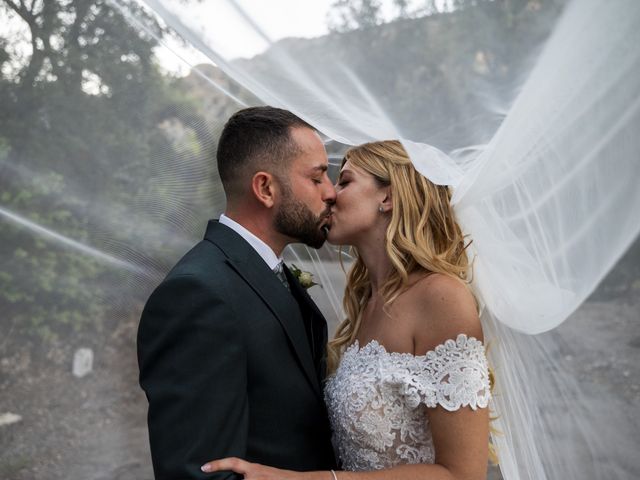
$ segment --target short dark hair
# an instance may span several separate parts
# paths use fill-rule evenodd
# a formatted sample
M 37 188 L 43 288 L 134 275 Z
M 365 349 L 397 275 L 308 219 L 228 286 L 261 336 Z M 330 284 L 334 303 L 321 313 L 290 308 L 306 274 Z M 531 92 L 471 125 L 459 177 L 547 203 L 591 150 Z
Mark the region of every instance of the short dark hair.
M 225 125 L 219 138 L 216 157 L 220 178 L 227 195 L 239 192 L 239 182 L 246 175 L 249 168 L 255 171 L 264 169 L 275 174 L 280 174 L 287 167 L 289 160 L 298 153 L 298 146 L 290 135 L 291 128 L 299 127 L 314 128 L 292 113 L 283 109 L 267 106 L 245 108 L 232 115 Z

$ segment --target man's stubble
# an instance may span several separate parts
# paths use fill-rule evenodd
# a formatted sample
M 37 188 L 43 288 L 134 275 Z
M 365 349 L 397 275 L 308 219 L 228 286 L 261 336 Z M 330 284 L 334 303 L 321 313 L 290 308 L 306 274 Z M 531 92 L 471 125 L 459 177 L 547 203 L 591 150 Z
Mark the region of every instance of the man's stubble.
M 303 202 L 296 198 L 288 182 L 279 179 L 282 187 L 283 200 L 274 218 L 274 228 L 280 233 L 316 249 L 320 249 L 326 240 L 326 231 L 320 226 L 329 213 L 329 207 L 317 217 Z

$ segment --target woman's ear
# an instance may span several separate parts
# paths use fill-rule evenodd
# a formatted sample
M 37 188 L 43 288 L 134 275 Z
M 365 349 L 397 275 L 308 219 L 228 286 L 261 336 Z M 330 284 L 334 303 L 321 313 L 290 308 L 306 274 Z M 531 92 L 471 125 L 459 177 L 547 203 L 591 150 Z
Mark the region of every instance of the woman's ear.
M 274 196 L 275 188 L 273 175 L 267 172 L 259 171 L 252 176 L 252 191 L 256 199 L 267 208 L 273 207 L 275 200 Z
M 381 208 L 383 213 L 391 212 L 393 208 L 392 199 L 392 195 L 391 188 L 387 186 L 384 190 L 385 195 L 380 205 L 380 209 Z

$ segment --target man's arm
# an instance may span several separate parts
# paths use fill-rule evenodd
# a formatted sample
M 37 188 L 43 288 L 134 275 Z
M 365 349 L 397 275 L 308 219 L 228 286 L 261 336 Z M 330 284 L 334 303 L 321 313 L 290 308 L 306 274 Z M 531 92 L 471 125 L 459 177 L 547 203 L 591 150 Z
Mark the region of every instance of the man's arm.
M 231 456 L 245 457 L 248 425 L 248 404 L 246 392 L 246 359 L 244 345 L 237 324 L 238 320 L 224 292 L 216 292 L 195 277 L 184 275 L 167 280 L 153 293 L 143 312 L 138 333 L 138 357 L 140 369 L 140 383 L 149 401 L 148 423 L 154 471 L 157 479 L 240 478 L 231 473 L 212 477 L 201 472 L 200 466 L 210 459 Z

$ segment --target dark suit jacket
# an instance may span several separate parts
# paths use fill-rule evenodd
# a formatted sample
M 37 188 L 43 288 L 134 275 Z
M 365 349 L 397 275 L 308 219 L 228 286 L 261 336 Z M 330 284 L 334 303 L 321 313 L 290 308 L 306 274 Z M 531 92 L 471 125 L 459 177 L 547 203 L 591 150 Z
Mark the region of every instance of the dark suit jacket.
M 321 381 L 324 374 L 323 358 L 327 339 L 326 321 L 306 293 L 288 271 L 292 292 L 286 289 L 254 249 L 237 233 L 216 221 L 210 221 L 204 239 L 182 258 L 149 298 L 142 315 L 138 333 L 138 355 L 141 385 L 149 400 L 148 423 L 154 471 L 157 479 L 208 478 L 240 478 L 230 473 L 204 475 L 199 468 L 205 461 L 232 456 L 276 467 L 303 471 L 336 468 L 327 416 L 322 396 Z

